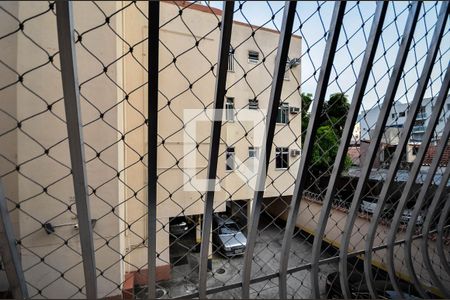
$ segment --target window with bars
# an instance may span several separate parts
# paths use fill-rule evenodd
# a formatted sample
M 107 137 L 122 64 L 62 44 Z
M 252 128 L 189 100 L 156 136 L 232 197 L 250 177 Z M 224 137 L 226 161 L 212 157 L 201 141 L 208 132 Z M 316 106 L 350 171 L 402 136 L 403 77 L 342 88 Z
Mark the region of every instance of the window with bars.
M 233 47 L 230 46 L 230 48 L 228 56 L 228 66 L 227 70 L 231 72 L 234 72 L 234 51 Z
M 258 109 L 259 107 L 259 101 L 256 99 L 249 99 L 249 109 Z
M 226 100 L 225 106 L 226 116 L 226 120 L 232 122 L 234 121 L 234 98 L 231 97 L 227 97 Z
M 258 63 L 259 61 L 259 52 L 250 50 L 248 53 L 248 62 L 253 63 Z
M 377 277 L 379 272 L 370 266 L 371 256 L 399 247 L 416 252 L 416 244 L 407 242 L 430 237 L 420 264 L 388 254 L 384 265 L 393 273 L 407 266 L 416 270 L 426 292 L 433 282 L 426 280 L 427 272 L 442 270 L 436 252 L 446 251 L 447 201 L 440 196 L 445 195 L 449 175 L 440 166 L 437 158 L 445 152 L 424 159 L 437 167 L 423 176 L 418 156 L 406 183 L 399 184 L 400 194 L 426 179 L 418 196 L 402 193 L 402 199 L 394 199 L 393 187 L 397 187 L 395 175 L 376 185 L 377 197 L 390 205 L 393 201 L 400 213 L 387 224 L 380 222 L 382 215 L 358 218 L 360 200 L 373 193 L 371 177 L 385 171 L 389 164 L 367 168 L 366 175 L 360 166 L 384 147 L 381 142 L 371 151 L 345 144 L 353 125 L 344 130 L 340 127 L 360 115 L 365 120 L 371 107 L 381 107 L 386 99 L 406 101 L 416 116 L 421 106 L 412 95 L 418 89 L 436 99 L 443 85 L 449 46 L 443 42 L 433 50 L 446 31 L 449 22 L 436 22 L 448 16 L 445 2 L 298 2 L 296 9 L 292 1 L 283 9 L 274 6 L 272 1 L 256 3 L 242 1 L 239 6 L 217 1 L 143 1 L 117 5 L 114 2 L 74 2 L 75 16 L 81 15 L 91 26 L 75 22 L 74 28 L 69 28 L 69 15 L 55 9 L 69 4 L 67 1 L 0 3 L 1 45 L 12 50 L 11 55 L 0 51 L 0 61 L 5 69 L 0 75 L 0 213 L 5 207 L 18 216 L 17 236 L 3 237 L 0 231 L 0 243 L 19 250 L 19 261 L 2 256 L 5 270 L 19 270 L 22 257 L 23 288 L 8 279 L 11 289 L 25 289 L 23 298 L 236 298 L 236 288 L 240 284 L 243 296 L 273 297 L 274 289 L 280 289 L 280 298 L 345 298 L 332 288 L 346 278 L 358 277 L 358 267 L 352 261 L 360 253 L 352 249 L 364 249 L 359 233 L 368 237 L 363 241 L 373 251 L 365 251 L 364 258 Z M 196 156 L 204 159 L 192 169 L 204 171 L 218 169 L 216 176 L 223 191 L 212 196 L 196 186 L 194 193 L 190 190 L 197 174 L 187 174 L 190 155 L 178 150 L 183 141 L 172 142 L 174 135 L 185 132 L 192 120 L 181 119 L 183 110 L 195 107 L 211 108 L 218 101 L 225 107 L 223 118 L 233 123 L 233 142 L 221 140 L 226 134 L 210 134 L 210 143 L 204 141 L 210 131 L 207 125 L 196 140 Z M 255 129 L 246 125 L 243 131 L 234 98 L 261 100 L 261 110 L 272 104 L 267 129 L 278 123 L 274 136 L 260 149 L 247 136 Z M 203 226 L 220 214 L 226 221 L 238 219 L 250 246 L 236 253 L 246 252 L 247 259 L 218 256 L 222 250 L 214 226 Z M 310 120 L 318 118 L 319 128 L 303 121 L 301 92 L 349 93 L 349 100 L 357 109 L 332 117 L 331 110 L 305 109 Z M 241 174 L 240 162 L 234 154 L 248 151 L 248 168 L 259 165 L 259 156 L 269 150 L 276 163 L 267 173 L 241 179 L 268 179 L 263 198 L 242 193 L 242 184 L 230 183 Z M 404 37 L 416 35 L 407 60 L 442 51 L 423 68 L 433 67 L 429 83 L 418 84 L 421 64 L 409 70 L 394 59 L 400 45 L 406 58 L 410 42 L 397 43 Z M 405 201 L 413 200 L 420 209 L 430 205 L 428 226 L 420 225 L 421 235 L 411 225 L 397 234 Z M 281 29 L 294 24 L 284 39 L 290 39 L 289 55 L 299 55 L 285 71 L 274 78 L 273 69 L 283 66 L 261 63 L 283 52 Z M 338 147 L 351 148 L 358 162 L 350 168 L 356 172 L 333 172 L 333 160 L 346 164 L 346 150 L 337 152 Z M 70 159 L 59 146 L 67 141 L 86 146 L 86 159 Z M 403 160 L 405 149 L 417 155 L 417 148 L 400 147 L 382 153 L 384 161 Z M 441 126 L 434 134 L 412 134 L 418 141 L 447 142 Z M 407 97 L 384 96 L 388 82 L 400 81 L 398 96 L 408 87 Z M 363 123 L 374 142 L 386 132 L 384 124 L 378 131 L 374 123 Z M 56 35 L 41 34 L 59 29 L 74 45 L 57 46 Z M 79 89 L 83 109 L 77 113 L 71 105 L 77 102 L 64 95 Z M 297 228 L 295 215 L 314 226 L 315 236 Z M 71 195 L 67 181 L 71 176 L 79 192 L 85 181 L 84 199 Z M 367 290 L 352 284 L 351 297 L 367 296 Z M 310 106 L 325 105 L 329 108 L 328 96 L 314 98 Z M 258 101 L 251 103 L 248 106 L 253 117 L 261 115 Z M 233 50 L 253 50 L 246 63 Z M 257 14 L 258 22 L 280 30 L 254 25 L 247 14 Z M 148 284 L 125 287 L 137 278 L 149 278 Z M 68 107 L 67 121 L 51 107 Z M 330 259 L 323 257 L 324 249 L 339 250 L 342 259 L 332 253 Z M 88 52 L 71 61 L 67 59 L 75 49 Z M 442 227 L 435 233 L 428 234 L 437 223 L 430 217 L 442 219 Z M 343 123 L 327 130 L 321 119 Z M 80 74 L 78 83 L 70 78 L 70 65 Z M 282 86 L 281 98 L 269 97 L 270 92 Z M 67 129 L 84 127 L 86 135 L 77 135 Z M 437 106 L 440 114 L 450 103 L 427 107 L 430 113 Z M 340 250 L 322 238 L 335 236 Z M 253 284 L 274 277 L 274 286 Z M 427 22 L 429 28 L 415 33 L 413 27 Z M 92 220 L 82 207 L 87 203 L 92 205 Z M 289 266 L 287 279 L 280 276 L 279 269 Z M 385 22 L 380 7 L 390 5 Z M 87 174 L 71 173 L 80 166 L 87 169 Z M 448 176 L 435 188 L 434 177 Z M 35 240 L 52 242 L 48 246 L 34 245 Z M 222 122 L 211 122 L 210 126 L 226 129 Z M 418 115 L 431 128 L 432 118 Z M 323 279 L 334 279 L 331 287 L 323 285 Z M 382 119 L 386 120 L 393 111 L 385 109 Z M 63 81 L 65 92 L 52 83 Z M 62 218 L 78 218 L 78 222 L 63 222 Z M 162 22 L 155 22 L 160 5 Z M 340 47 L 337 41 L 346 38 L 348 43 Z M 196 41 L 195 46 L 185 42 L 184 37 Z M 60 55 L 61 68 L 52 61 Z M 43 75 L 51 84 L 40 85 Z M 442 285 L 449 281 L 438 272 Z M 279 251 L 280 237 L 283 234 L 283 250 Z M 331 76 L 319 75 L 329 68 Z M 385 236 L 387 225 L 393 238 Z M 83 125 L 72 120 L 88 119 Z M 414 12 L 423 5 L 423 15 Z M 448 127 L 447 115 L 440 121 Z M 173 83 L 180 74 L 186 79 Z M 26 6 L 26 17 L 18 13 Z M 342 191 L 352 196 L 345 201 Z M 365 51 L 354 42 L 368 46 Z M 301 189 L 296 198 L 291 191 Z M 300 204 L 309 208 L 299 212 Z M 0 278 L 0 286 L 5 286 L 4 278 Z M 445 247 L 433 246 L 441 241 Z M 51 69 L 53 78 L 44 69 Z M 386 288 L 379 290 L 382 298 Z

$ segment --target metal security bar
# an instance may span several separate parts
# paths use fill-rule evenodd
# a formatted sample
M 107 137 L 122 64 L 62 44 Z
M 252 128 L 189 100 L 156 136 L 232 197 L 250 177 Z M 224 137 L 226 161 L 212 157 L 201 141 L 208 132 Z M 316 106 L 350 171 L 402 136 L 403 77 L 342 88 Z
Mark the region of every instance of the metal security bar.
M 0 3 L 0 298 L 120 298 L 127 299 L 182 298 L 445 298 L 449 296 L 450 272 L 448 253 L 450 249 L 449 210 L 450 107 L 449 84 L 450 32 L 447 1 L 315 1 L 145 1 L 33 2 L 7 1 Z
M 82 146 L 83 140 L 83 136 L 81 126 L 80 105 L 77 74 L 76 73 L 76 59 L 74 49 L 74 44 L 72 35 L 74 26 L 73 28 L 72 6 L 71 2 L 62 2 L 56 4 L 58 31 L 58 41 L 60 50 L 61 64 L 61 72 L 62 76 L 65 109 L 67 121 L 68 136 L 73 179 L 78 220 L 83 260 L 83 266 L 86 285 L 86 297 L 96 299 L 97 297 L 97 285 L 95 275 L 96 275 L 92 228 L 90 209 L 88 202 L 88 192 L 85 165 L 85 154 Z
M 346 225 L 344 231 L 345 233 L 342 238 L 342 246 L 340 250 L 340 262 L 339 267 L 342 274 L 340 278 L 341 284 L 344 288 L 343 291 L 345 298 L 350 298 L 350 291 L 348 282 L 347 257 L 347 250 L 349 246 L 351 233 L 351 229 L 354 225 L 356 214 L 361 202 L 363 190 L 369 177 L 381 139 L 393 102 L 400 81 L 401 71 L 404 67 L 420 10 L 421 1 L 414 3 L 408 17 L 404 32 L 403 38 L 390 81 L 387 90 L 379 118 L 376 125 L 374 137 L 370 144 L 369 155 L 364 164 L 363 174 L 358 181 L 358 185 L 355 192 L 349 214 L 351 218 L 347 219 Z

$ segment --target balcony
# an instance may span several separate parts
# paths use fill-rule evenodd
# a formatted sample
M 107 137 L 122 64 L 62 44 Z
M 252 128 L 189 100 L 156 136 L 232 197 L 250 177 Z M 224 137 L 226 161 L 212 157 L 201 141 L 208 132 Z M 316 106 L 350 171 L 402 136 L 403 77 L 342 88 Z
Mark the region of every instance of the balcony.
M 408 171 L 399 170 L 409 144 L 411 130 L 425 142 L 434 137 L 421 126 L 426 115 L 419 113 L 420 122 L 407 118 L 420 112 L 421 95 L 430 94 L 435 100 L 433 116 L 441 114 L 447 94 L 450 71 L 446 69 L 450 45 L 441 41 L 448 25 L 449 2 L 337 1 L 222 1 L 0 1 L 0 298 L 32 299 L 53 298 L 73 299 L 214 298 L 389 298 L 395 289 L 395 298 L 447 298 L 450 279 L 442 262 L 449 252 L 447 188 L 448 176 L 440 165 L 445 139 L 439 142 L 424 173 L 419 153 Z M 398 95 L 406 96 L 413 112 L 402 118 L 404 126 L 389 127 L 390 107 L 395 107 Z M 370 132 L 371 143 L 352 143 L 352 135 L 362 136 L 358 116 L 375 120 L 364 132 Z M 296 67 L 289 69 L 289 80 L 283 80 L 288 59 Z M 450 136 L 450 126 L 446 119 L 442 136 Z M 429 31 L 417 28 L 426 19 Z M 431 116 L 426 125 L 437 123 Z M 380 153 L 387 164 L 380 165 Z M 380 107 L 375 117 L 373 107 Z
M 424 120 L 428 118 L 428 114 L 425 112 L 420 112 L 422 113 L 418 113 L 416 119 L 417 120 Z

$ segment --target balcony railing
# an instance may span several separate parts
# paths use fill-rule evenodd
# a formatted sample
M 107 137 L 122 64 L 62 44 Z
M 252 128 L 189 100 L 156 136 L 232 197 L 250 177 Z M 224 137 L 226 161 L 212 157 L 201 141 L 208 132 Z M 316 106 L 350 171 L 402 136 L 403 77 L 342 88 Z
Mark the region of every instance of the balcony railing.
M 437 126 L 450 88 L 448 29 L 449 1 L 310 2 L 306 1 L 267 2 L 201 1 L 84 1 L 26 2 L 5 1 L 0 3 L 0 206 L 0 296 L 6 298 L 150 298 L 389 298 L 450 298 L 449 230 L 450 204 L 450 165 L 441 165 L 450 134 L 450 123 L 447 118 L 443 127 Z M 409 111 L 397 133 L 386 125 L 393 105 L 408 103 Z M 440 136 L 429 166 L 422 166 L 434 136 Z M 370 139 L 352 141 L 352 137 L 360 134 L 362 124 L 370 124 Z M 420 114 L 425 95 L 433 99 L 431 115 Z M 400 170 L 406 151 L 416 151 L 406 170 Z M 421 143 L 410 149 L 410 137 L 417 132 L 423 132 Z M 389 163 L 385 170 L 379 163 L 380 152 Z M 414 125 L 416 121 L 427 118 L 427 127 Z M 286 60 L 302 63 L 286 69 Z M 385 138 L 391 134 L 395 145 Z

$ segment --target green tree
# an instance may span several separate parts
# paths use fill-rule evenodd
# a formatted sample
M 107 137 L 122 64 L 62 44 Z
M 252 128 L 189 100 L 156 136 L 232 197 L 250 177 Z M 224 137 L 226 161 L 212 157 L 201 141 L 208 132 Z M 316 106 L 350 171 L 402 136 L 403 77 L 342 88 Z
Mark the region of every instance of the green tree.
M 320 124 L 317 130 L 317 134 L 314 142 L 314 146 L 312 156 L 312 161 L 309 170 L 313 178 L 320 174 L 330 172 L 336 156 L 343 131 L 348 111 L 350 106 L 346 95 L 342 93 L 331 94 L 329 99 L 324 104 L 320 119 Z M 302 128 L 303 132 L 302 137 L 302 143 L 303 145 L 310 116 L 308 111 L 312 101 L 312 95 L 303 93 L 302 95 Z M 344 170 L 348 169 L 351 165 L 351 159 L 347 156 L 344 165 Z

